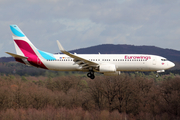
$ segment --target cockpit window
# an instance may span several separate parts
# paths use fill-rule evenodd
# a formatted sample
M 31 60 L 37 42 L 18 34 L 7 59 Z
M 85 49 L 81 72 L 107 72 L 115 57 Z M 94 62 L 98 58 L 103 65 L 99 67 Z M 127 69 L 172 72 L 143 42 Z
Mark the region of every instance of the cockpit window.
M 161 59 L 161 61 L 167 61 L 167 59 Z

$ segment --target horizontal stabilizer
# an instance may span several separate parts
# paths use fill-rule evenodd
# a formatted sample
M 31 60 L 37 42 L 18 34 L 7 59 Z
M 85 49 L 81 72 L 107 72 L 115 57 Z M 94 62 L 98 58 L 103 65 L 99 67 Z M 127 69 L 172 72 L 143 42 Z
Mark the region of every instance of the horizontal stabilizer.
M 14 57 L 14 58 L 27 59 L 29 57 L 26 57 L 19 55 L 7 52 L 6 53 L 8 54 Z

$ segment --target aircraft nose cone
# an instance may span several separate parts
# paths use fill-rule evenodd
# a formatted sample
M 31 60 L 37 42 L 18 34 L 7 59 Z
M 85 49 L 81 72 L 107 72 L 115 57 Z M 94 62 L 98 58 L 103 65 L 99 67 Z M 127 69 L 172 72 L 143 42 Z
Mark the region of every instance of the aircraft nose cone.
M 169 62 L 168 66 L 171 68 L 175 66 L 176 65 L 172 62 Z

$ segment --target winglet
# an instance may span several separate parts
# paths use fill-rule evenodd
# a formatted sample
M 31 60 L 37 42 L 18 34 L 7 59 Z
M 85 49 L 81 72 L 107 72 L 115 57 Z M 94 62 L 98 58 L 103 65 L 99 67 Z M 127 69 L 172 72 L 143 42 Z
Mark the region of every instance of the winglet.
M 76 61 L 77 60 L 83 62 L 84 63 L 85 61 L 86 65 L 88 65 L 92 67 L 93 66 L 94 67 L 95 65 L 95 67 L 99 65 L 99 64 L 88 60 L 80 57 L 75 54 L 72 54 L 68 52 L 65 50 L 64 49 L 58 40 L 57 39 L 57 43 L 60 51 L 68 56 L 75 59 L 73 60 Z M 77 61 L 76 63 L 78 64 Z M 80 66 L 80 63 L 79 64 Z M 82 66 L 81 65 L 81 67 L 82 67 Z
M 63 51 L 66 51 L 64 49 L 58 40 L 57 39 L 57 43 L 60 51 L 63 53 Z

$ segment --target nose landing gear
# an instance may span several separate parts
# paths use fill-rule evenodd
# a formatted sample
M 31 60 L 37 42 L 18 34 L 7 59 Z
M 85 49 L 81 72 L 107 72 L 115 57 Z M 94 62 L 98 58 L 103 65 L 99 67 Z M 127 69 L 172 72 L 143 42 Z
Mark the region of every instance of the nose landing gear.
M 95 78 L 94 73 L 94 71 L 89 71 L 91 72 L 87 73 L 87 77 L 92 78 L 90 79 L 94 79 Z
M 156 76 L 157 79 L 159 77 L 159 73 L 165 72 L 165 70 L 158 70 Z
M 156 78 L 160 77 L 159 76 L 159 74 L 156 74 Z

